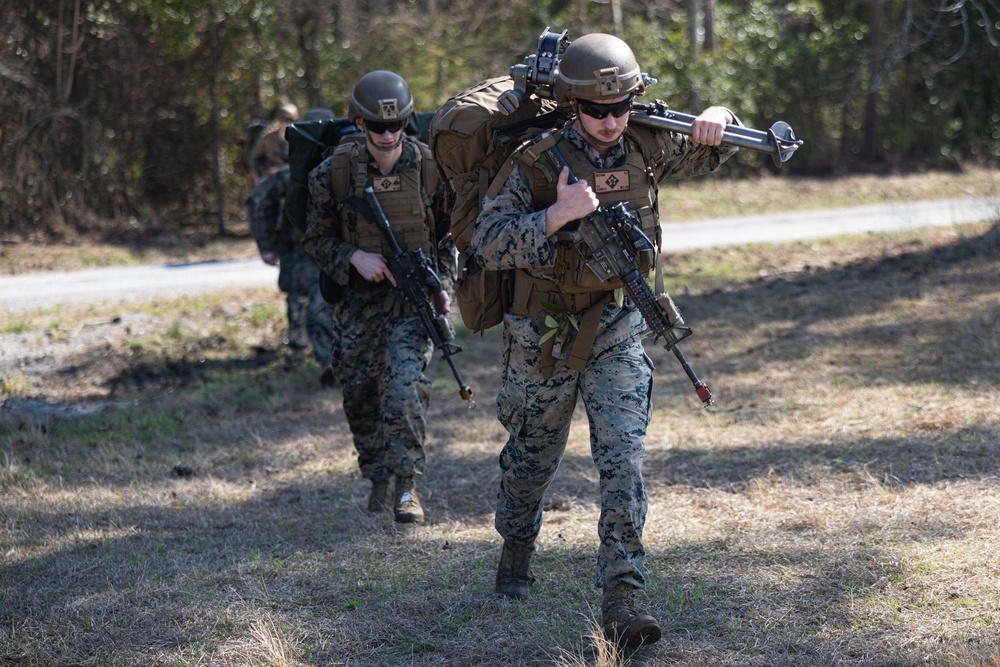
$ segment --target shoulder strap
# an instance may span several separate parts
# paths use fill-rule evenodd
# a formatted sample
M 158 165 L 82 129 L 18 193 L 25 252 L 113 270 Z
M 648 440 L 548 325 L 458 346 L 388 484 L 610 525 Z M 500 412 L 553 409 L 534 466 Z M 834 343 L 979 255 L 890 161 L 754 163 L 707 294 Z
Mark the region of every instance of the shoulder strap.
M 633 144 L 642 155 L 647 165 L 658 165 L 663 164 L 665 154 L 652 129 L 636 124 L 628 127 L 630 137 L 627 139 L 626 146 Z M 657 294 L 664 293 L 663 269 L 660 257 L 661 251 L 660 235 L 659 231 L 653 240 L 655 248 L 654 271 L 654 289 Z M 656 178 L 652 168 L 647 167 L 647 171 L 651 187 L 656 187 Z
M 487 190 L 485 196 L 491 199 L 497 195 L 516 166 L 521 163 L 532 166 L 552 146 L 558 141 L 566 127 L 553 131 L 547 131 L 523 143 L 514 150 L 510 156 L 503 164 Z
M 432 198 L 438 187 L 440 174 L 434 161 L 430 148 L 424 142 L 416 141 L 418 149 L 418 157 L 421 167 L 421 184 L 425 192 L 430 197 Z
M 358 144 L 353 143 L 343 143 L 334 150 L 331 160 L 331 183 L 334 199 L 340 204 L 346 201 L 351 193 L 351 184 L 358 181 L 357 174 Z M 367 175 L 367 161 L 362 161 L 364 169 L 361 173 L 361 188 L 362 192 Z

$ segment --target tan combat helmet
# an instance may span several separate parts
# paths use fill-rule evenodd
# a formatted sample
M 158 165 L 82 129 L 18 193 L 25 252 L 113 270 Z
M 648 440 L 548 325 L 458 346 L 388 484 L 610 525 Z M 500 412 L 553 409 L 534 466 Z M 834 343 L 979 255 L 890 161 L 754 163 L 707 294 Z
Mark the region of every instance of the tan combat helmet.
M 571 42 L 560 59 L 554 86 L 554 97 L 560 106 L 568 106 L 570 96 L 596 102 L 618 98 L 631 93 L 642 94 L 645 88 L 644 79 L 631 48 L 621 39 L 609 34 L 593 33 L 581 37 Z
M 406 119 L 414 113 L 414 104 L 408 85 L 404 79 L 395 73 L 384 70 L 377 70 L 364 75 L 355 85 L 350 102 L 349 119 L 354 122 L 357 118 L 368 121 L 379 122 L 389 122 Z

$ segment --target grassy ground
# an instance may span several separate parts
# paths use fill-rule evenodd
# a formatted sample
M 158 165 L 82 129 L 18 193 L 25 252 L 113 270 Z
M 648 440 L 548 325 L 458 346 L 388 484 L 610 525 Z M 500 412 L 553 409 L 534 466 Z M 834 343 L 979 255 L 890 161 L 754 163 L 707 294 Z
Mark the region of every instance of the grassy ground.
M 500 339 L 496 330 L 481 338 L 459 332 L 466 349 L 456 359 L 477 398 L 474 409 L 462 402 L 445 364 L 435 357 L 427 474 L 419 481 L 429 521 L 409 528 L 363 510 L 368 487 L 359 476 L 337 389 L 319 390 L 317 365 L 283 351 L 280 297 L 271 290 L 253 290 L 133 307 L 66 307 L 2 317 L 4 357 L 19 359 L 3 366 L 0 442 L 0 663 L 26 665 L 455 665 L 912 666 L 1000 667 L 1000 413 L 1000 228 L 974 224 L 952 229 L 682 253 L 669 258 L 670 287 L 697 334 L 683 345 L 693 367 L 718 395 L 715 407 L 703 409 L 672 355 L 654 344 L 646 346 L 656 365 L 654 417 L 648 433 L 645 472 L 650 505 L 645 534 L 649 585 L 640 602 L 663 624 L 663 640 L 626 659 L 614 655 L 594 636 L 597 487 L 583 409 L 578 410 L 565 458 L 547 498 L 531 600 L 511 602 L 491 592 L 500 543 L 491 523 L 499 450 L 506 438 L 492 409 L 499 379 Z

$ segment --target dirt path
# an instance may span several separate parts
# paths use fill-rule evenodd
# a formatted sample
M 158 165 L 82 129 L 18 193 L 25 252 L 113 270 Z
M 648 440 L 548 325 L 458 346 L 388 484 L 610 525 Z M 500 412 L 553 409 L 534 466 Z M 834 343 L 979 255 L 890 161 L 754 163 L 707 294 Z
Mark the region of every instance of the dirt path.
M 857 233 L 902 231 L 921 227 L 954 225 L 1000 218 L 1000 197 L 952 199 L 851 207 L 819 211 L 807 211 L 698 220 L 663 224 L 664 252 L 759 242 L 786 242 Z M 264 264 L 258 259 L 239 260 L 94 269 L 64 273 L 40 273 L 0 277 L 0 310 L 23 311 L 67 302 L 98 303 L 105 301 L 140 301 L 154 297 L 184 296 L 218 289 L 276 285 L 277 269 Z

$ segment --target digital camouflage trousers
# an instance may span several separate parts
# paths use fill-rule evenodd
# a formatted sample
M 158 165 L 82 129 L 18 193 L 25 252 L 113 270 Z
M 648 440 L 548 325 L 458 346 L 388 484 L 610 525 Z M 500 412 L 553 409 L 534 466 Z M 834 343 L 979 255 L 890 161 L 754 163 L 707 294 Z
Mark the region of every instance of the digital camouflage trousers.
M 329 365 L 333 331 L 332 316 L 320 292 L 319 278 L 320 272 L 315 260 L 297 243 L 288 251 L 281 254 L 279 258 L 279 269 L 278 286 L 286 295 L 286 309 L 288 324 L 288 339 L 291 344 L 300 347 L 312 346 L 314 358 L 322 365 Z
M 504 378 L 497 402 L 497 416 L 510 435 L 499 457 L 501 477 L 494 525 L 504 539 L 520 543 L 532 543 L 541 530 L 543 497 L 556 472 L 566 448 L 573 413 L 579 396 L 584 404 L 589 422 L 591 455 L 599 473 L 600 510 L 596 586 L 606 588 L 625 583 L 641 589 L 645 583 L 642 533 L 648 504 L 642 474 L 644 440 L 651 413 L 652 366 L 638 336 L 644 327 L 640 315 L 611 304 L 605 307 L 597 337 L 584 370 L 578 373 L 557 362 L 555 373 L 547 379 L 542 372 L 540 338 L 543 332 L 537 318 L 506 315 L 504 334 Z
M 334 328 L 338 332 L 332 347 L 332 368 L 344 394 L 343 408 L 351 430 L 361 473 L 365 478 L 374 480 L 385 479 L 398 474 L 422 474 L 425 466 L 424 444 L 431 383 L 424 373 L 434 351 L 416 316 L 393 317 L 385 311 L 385 299 L 368 300 L 347 296 L 333 307 Z

